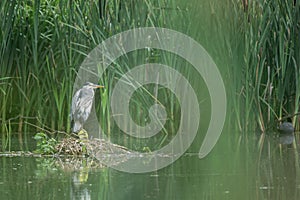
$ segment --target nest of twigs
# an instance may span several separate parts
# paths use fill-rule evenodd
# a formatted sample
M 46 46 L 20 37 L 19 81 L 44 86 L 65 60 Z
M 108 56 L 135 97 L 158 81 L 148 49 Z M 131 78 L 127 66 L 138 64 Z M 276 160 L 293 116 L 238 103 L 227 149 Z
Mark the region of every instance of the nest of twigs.
M 67 137 L 69 138 L 65 138 L 61 141 L 55 146 L 55 149 L 58 154 L 65 155 L 82 155 L 85 153 L 84 150 L 85 146 L 83 142 L 79 139 L 72 137 Z
M 130 151 L 124 147 L 119 145 L 117 145 L 103 139 L 99 139 L 95 138 L 90 140 L 86 139 L 82 140 L 77 138 L 71 137 L 67 137 L 69 138 L 65 138 L 57 144 L 55 148 L 58 155 L 82 155 L 97 158 L 104 156 L 105 157 L 110 157 L 113 155 L 126 155 L 130 154 Z
M 119 145 L 114 144 L 108 141 L 101 139 L 85 139 L 83 140 L 72 137 L 68 137 L 60 141 L 55 147 L 58 155 L 60 155 L 56 164 L 65 170 L 71 171 L 77 169 L 87 168 L 89 169 L 98 168 L 96 169 L 102 168 L 105 166 L 111 166 L 116 165 L 125 161 L 129 159 L 129 155 L 132 153 L 124 147 Z M 71 157 L 64 157 L 66 156 L 71 156 Z M 73 157 L 75 155 L 77 157 Z M 80 156 L 78 160 L 78 156 Z

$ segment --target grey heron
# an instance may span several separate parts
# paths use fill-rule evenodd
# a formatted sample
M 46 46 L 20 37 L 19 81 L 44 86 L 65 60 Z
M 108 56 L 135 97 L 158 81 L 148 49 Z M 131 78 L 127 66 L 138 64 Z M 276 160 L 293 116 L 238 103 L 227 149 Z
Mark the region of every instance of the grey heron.
M 279 144 L 282 145 L 292 145 L 295 139 L 294 132 L 294 127 L 292 123 L 290 122 L 284 122 L 279 125 L 278 130 L 280 134 L 279 135 Z
M 90 114 L 92 106 L 94 96 L 95 92 L 94 89 L 101 88 L 105 87 L 103 86 L 94 84 L 90 82 L 86 82 L 81 89 L 77 90 L 72 99 L 71 112 L 71 122 L 73 119 L 73 127 L 72 129 L 73 133 L 76 133 L 83 129 L 83 125 L 88 118 Z

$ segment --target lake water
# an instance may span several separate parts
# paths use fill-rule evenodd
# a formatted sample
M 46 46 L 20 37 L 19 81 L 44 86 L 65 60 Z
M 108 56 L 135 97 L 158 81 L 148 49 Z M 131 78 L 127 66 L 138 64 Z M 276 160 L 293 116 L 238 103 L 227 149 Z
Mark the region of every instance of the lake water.
M 172 164 L 157 171 L 147 173 L 135 174 L 118 171 L 112 168 L 105 167 L 86 158 L 80 159 L 71 158 L 35 157 L 14 156 L 10 157 L 0 156 L 0 200 L 12 199 L 16 200 L 33 199 L 120 199 L 129 200 L 134 199 L 180 200 L 209 199 L 234 200 L 247 199 L 251 200 L 256 199 L 300 199 L 300 175 L 298 143 L 298 137 L 294 140 L 294 144 L 288 145 L 279 145 L 279 139 L 270 136 L 249 138 L 243 137 L 233 139 L 227 136 L 222 136 L 213 150 L 205 159 L 199 159 L 197 152 L 187 152 Z

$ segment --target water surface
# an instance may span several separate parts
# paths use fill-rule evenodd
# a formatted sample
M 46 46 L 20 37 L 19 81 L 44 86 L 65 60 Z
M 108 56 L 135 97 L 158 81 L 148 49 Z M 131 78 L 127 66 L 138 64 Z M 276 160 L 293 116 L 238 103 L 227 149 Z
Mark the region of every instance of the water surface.
M 13 156 L 15 157 L 0 156 L 0 199 L 99 199 L 173 199 L 184 200 L 195 199 L 252 199 L 300 199 L 299 156 L 297 146 L 298 137 L 296 137 L 294 145 L 278 145 L 281 140 L 269 136 L 248 138 L 242 137 L 233 140 L 223 135 L 213 150 L 205 159 L 199 159 L 197 152 L 187 152 L 179 159 L 169 166 L 154 172 L 139 174 L 133 174 L 122 172 L 103 166 L 88 159 L 62 158 L 48 157 L 44 158 Z

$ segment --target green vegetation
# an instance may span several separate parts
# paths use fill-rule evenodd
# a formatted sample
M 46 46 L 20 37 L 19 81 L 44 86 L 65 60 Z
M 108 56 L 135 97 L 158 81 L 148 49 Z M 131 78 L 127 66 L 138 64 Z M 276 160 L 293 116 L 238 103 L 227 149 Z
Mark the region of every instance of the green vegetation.
M 245 14 L 245 20 L 243 29 L 245 37 L 245 53 L 244 55 L 245 67 L 243 75 L 245 76 L 244 87 L 241 92 L 245 99 L 245 110 L 244 127 L 253 127 L 253 122 L 259 124 L 260 130 L 264 131 L 272 126 L 276 121 L 284 116 L 292 116 L 299 112 L 299 104 L 300 86 L 299 82 L 300 74 L 299 68 L 300 54 L 299 50 L 300 44 L 299 35 L 300 31 L 299 22 L 300 18 L 299 1 L 263 0 L 265 1 L 251 1 Z M 294 116 L 292 121 L 297 125 L 298 117 Z
M 37 132 L 44 129 L 54 133 L 58 130 L 68 132 L 70 128 L 70 121 L 69 114 L 74 82 L 77 70 L 85 57 L 93 48 L 107 38 L 121 31 L 138 26 L 150 26 L 156 16 L 154 8 L 165 7 L 159 3 L 151 3 L 147 1 L 137 4 L 133 2 L 115 1 L 55 1 L 49 0 L 21 1 L 14 0 L 10 1 L 1 1 L 0 6 L 1 29 L 0 36 L 1 43 L 0 52 L 0 86 L 1 102 L 0 113 L 2 150 L 6 149 L 12 133 L 17 133 L 20 141 L 30 132 Z M 110 124 L 110 119 L 108 110 L 109 105 L 104 102 L 103 113 L 104 124 Z M 109 89 L 114 80 L 113 76 L 115 72 L 108 72 L 105 84 Z M 111 127 L 107 126 L 103 128 L 107 130 Z
M 254 130 L 264 131 L 275 126 L 281 117 L 298 113 L 300 91 L 299 77 L 300 73 L 298 65 L 300 59 L 299 20 L 299 1 L 275 0 L 264 0 L 240 1 L 236 0 L 188 1 L 183 0 L 135 1 L 110 0 L 96 1 L 81 1 L 46 0 L 24 1 L 12 0 L 0 2 L 0 46 L 0 127 L 2 151 L 8 147 L 13 133 L 17 133 L 20 141 L 26 141 L 27 133 L 45 130 L 51 133 L 50 138 L 58 131 L 69 132 L 70 128 L 69 114 L 74 82 L 77 70 L 85 57 L 91 50 L 105 39 L 115 34 L 132 28 L 152 26 L 170 28 L 191 36 L 205 48 L 218 65 L 226 86 L 228 107 L 227 125 L 243 132 L 250 132 Z M 102 128 L 109 138 L 127 145 L 133 144 L 132 148 L 140 150 L 148 146 L 149 142 L 157 144 L 155 148 L 159 148 L 171 140 L 178 127 L 180 107 L 176 98 L 169 90 L 153 85 L 142 86 L 134 95 L 130 107 L 133 119 L 142 126 L 148 122 L 148 109 L 157 99 L 165 106 L 169 117 L 162 132 L 150 140 L 137 140 L 123 135 L 115 125 L 110 113 L 110 97 L 116 81 L 133 66 L 150 62 L 162 63 L 173 67 L 188 78 L 200 99 L 201 120 L 200 124 L 201 132 L 205 131 L 210 118 L 210 106 L 209 95 L 201 76 L 197 75 L 191 65 L 178 56 L 159 50 L 140 50 L 119 58 L 105 73 L 102 84 L 106 86 L 105 91 L 96 93 L 96 98 L 102 98 L 101 105 L 96 105 Z M 295 125 L 298 119 L 296 114 L 293 119 Z M 243 2 L 250 2 L 246 6 Z
M 37 142 L 37 148 L 35 152 L 35 153 L 44 154 L 54 154 L 56 152 L 55 147 L 57 143 L 57 142 L 54 138 L 50 138 L 44 133 L 40 132 L 40 133 L 35 134 L 34 138 Z

